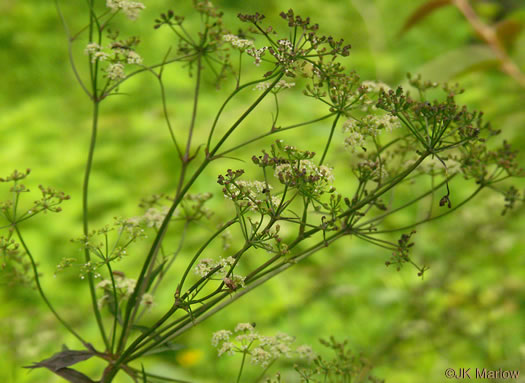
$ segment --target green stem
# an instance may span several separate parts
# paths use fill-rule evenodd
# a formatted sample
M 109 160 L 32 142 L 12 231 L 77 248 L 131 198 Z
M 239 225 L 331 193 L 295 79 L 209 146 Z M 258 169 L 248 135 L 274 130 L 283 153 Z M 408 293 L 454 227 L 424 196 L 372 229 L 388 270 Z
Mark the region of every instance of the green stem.
M 110 352 L 113 354 L 116 340 L 116 335 L 118 320 L 118 313 L 119 309 L 118 298 L 115 281 L 108 254 L 106 254 L 106 263 L 110 277 L 112 286 L 112 290 L 114 302 L 114 316 L 112 332 Z
M 71 35 L 70 31 L 60 7 L 58 0 L 55 0 L 55 5 L 62 24 L 68 40 L 68 55 L 71 67 L 73 71 L 75 77 L 77 81 L 82 89 L 91 100 L 92 96 L 88 90 L 82 80 L 77 69 L 73 56 L 72 47 L 73 38 Z
M 441 214 L 434 217 L 424 219 L 413 224 L 398 228 L 394 229 L 385 230 L 374 232 L 374 234 L 387 233 L 395 232 L 400 231 L 407 230 L 415 227 L 421 224 L 441 218 L 451 213 L 465 204 L 475 197 L 486 185 L 480 185 L 472 194 L 460 203 L 454 207 L 449 209 L 444 213 Z
M 269 370 L 273 364 L 274 364 L 277 359 L 273 359 L 265 368 L 261 373 L 258 378 L 254 381 L 254 383 L 258 383 L 259 382 L 263 379 L 265 375 Z
M 202 253 L 215 238 L 219 235 L 225 230 L 237 221 L 237 219 L 232 219 L 224 225 L 207 240 L 201 247 L 194 256 L 186 268 L 177 289 L 178 292 L 182 291 L 183 285 L 191 269 L 196 261 Z
M 187 319 L 177 327 L 173 329 L 152 344 L 132 355 L 127 360 L 127 362 L 134 360 L 145 354 L 150 350 L 163 344 L 175 338 L 208 318 L 270 279 L 291 267 L 302 260 L 325 247 L 327 243 L 331 243 L 347 234 L 342 230 L 334 234 L 326 239 L 307 249 L 301 252 L 292 258 L 294 262 L 285 261 L 268 272 L 263 273 L 252 279 L 248 285 L 233 296 L 227 292 L 218 297 L 214 300 L 202 306 L 197 310 L 193 312 L 193 318 Z M 230 299 L 223 301 L 226 298 Z
M 179 156 L 179 158 L 182 158 L 182 153 L 180 149 L 172 128 L 171 123 L 169 117 L 166 98 L 165 88 L 162 79 L 161 75 L 157 76 L 159 83 L 159 85 L 161 93 L 161 97 L 163 109 L 164 118 L 166 122 L 170 135 L 170 136 Z
M 246 358 L 247 353 L 246 350 L 243 352 L 243 356 L 239 372 L 237 378 L 236 383 L 240 383 L 240 381 L 244 366 Z
M 83 227 L 83 234 L 87 237 L 89 233 L 88 201 L 89 191 L 89 183 L 97 137 L 99 109 L 99 103 L 94 101 L 93 106 L 92 129 L 90 144 L 84 177 L 82 193 L 82 205 Z M 87 275 L 93 310 L 101 336 L 105 345 L 109 350 L 110 344 L 105 331 L 97 301 L 93 276 L 92 272 L 88 272 Z M 91 262 L 90 253 L 88 248 L 84 248 L 85 262 L 87 263 Z
M 324 161 L 331 143 L 336 126 L 338 121 L 340 117 L 340 114 L 337 114 L 335 119 L 332 125 L 328 139 L 328 140 L 325 146 L 323 154 L 320 160 L 319 165 L 320 166 L 322 165 Z
M 176 196 L 161 225 L 143 265 L 135 288 L 128 301 L 122 327 L 123 329 L 118 343 L 117 352 L 121 352 L 124 347 L 131 327 L 130 319 L 132 312 L 137 304 L 138 298 L 143 287 L 146 273 L 149 269 L 150 264 L 160 249 L 160 245 L 163 239 L 176 208 L 179 204 L 186 193 L 211 161 L 211 157 L 206 157 L 195 172 L 192 177 Z M 212 151 L 211 155 L 215 154 L 227 138 L 257 106 L 271 90 L 283 75 L 281 72 L 274 82 L 239 118 L 222 138 Z M 128 351 L 119 357 L 115 362 L 104 378 L 105 383 L 110 383 L 118 371 L 120 366 L 129 352 L 134 352 L 128 348 Z
M 151 70 L 158 67 L 163 67 L 168 64 L 180 61 L 184 59 L 191 58 L 196 54 L 194 53 L 192 54 L 184 55 L 168 60 L 163 61 L 162 63 L 156 64 L 136 70 L 128 75 L 123 79 L 116 82 L 111 86 L 106 89 L 104 93 L 100 95 L 100 100 L 106 98 L 112 91 L 120 86 L 124 82 L 134 76 L 143 72 Z
M 145 339 L 154 333 L 157 329 L 159 327 L 175 313 L 179 307 L 177 304 L 174 304 L 154 325 L 150 326 L 148 330 L 144 332 L 136 339 L 133 342 L 123 354 L 118 358 L 113 367 L 109 372 L 104 378 L 102 382 L 110 383 L 119 370 L 117 367 L 121 364 L 128 355 Z
M 217 153 L 217 157 L 221 157 L 231 152 L 261 139 L 274 134 L 280 133 L 287 130 L 293 129 L 315 123 L 323 120 L 332 116 L 335 113 L 331 113 L 324 116 L 305 122 L 292 125 L 287 127 L 279 128 L 274 129 L 268 132 L 248 140 L 242 143 L 224 151 L 218 154 Z
M 431 190 L 423 194 L 400 206 L 399 207 L 384 213 L 367 221 L 353 227 L 354 229 L 358 229 L 362 227 L 370 224 L 376 221 L 381 220 L 392 214 L 409 206 L 427 196 L 433 193 L 444 185 L 453 178 L 456 176 L 454 174 L 436 186 L 433 186 Z
M 199 54 L 197 60 L 197 76 L 194 94 L 194 98 L 193 107 L 190 126 L 189 131 L 184 158 L 184 163 L 188 162 L 190 154 L 190 148 L 194 129 L 196 120 L 198 104 L 200 87 L 201 78 L 201 74 L 202 70 L 201 65 L 202 54 Z
M 208 138 L 206 146 L 208 152 L 211 146 L 211 141 L 219 119 L 228 103 L 242 90 L 252 85 L 254 85 L 264 81 L 268 80 L 266 77 L 265 79 L 252 81 L 245 84 L 236 88 L 227 98 L 223 103 L 219 109 L 216 115 L 211 128 Z M 271 79 L 275 74 L 270 77 Z
M 30 251 L 25 242 L 17 225 L 15 223 L 14 227 L 21 244 L 28 256 L 30 260 L 33 271 L 35 281 L 37 289 L 41 297 L 48 307 L 49 309 L 60 323 L 73 335 L 84 345 L 87 347 L 88 343 L 59 315 L 50 302 L 44 292 L 40 283 L 38 271 L 36 263 Z
M 349 216 L 353 213 L 358 211 L 358 210 L 372 201 L 378 198 L 399 183 L 409 174 L 418 167 L 420 163 L 431 153 L 426 152 L 421 155 L 419 159 L 407 169 L 395 177 L 387 184 L 382 188 L 378 190 L 373 194 L 362 200 L 352 207 L 343 213 L 339 214 L 337 218 L 343 218 Z M 320 228 L 316 228 L 305 232 L 303 237 L 306 238 L 320 231 Z M 289 245 L 289 249 L 294 248 L 303 238 L 298 238 Z
M 224 135 L 210 153 L 210 156 L 213 156 L 227 139 L 240 124 L 266 96 L 275 86 L 284 75 L 284 73 L 279 73 L 274 81 L 256 100 L 230 128 Z

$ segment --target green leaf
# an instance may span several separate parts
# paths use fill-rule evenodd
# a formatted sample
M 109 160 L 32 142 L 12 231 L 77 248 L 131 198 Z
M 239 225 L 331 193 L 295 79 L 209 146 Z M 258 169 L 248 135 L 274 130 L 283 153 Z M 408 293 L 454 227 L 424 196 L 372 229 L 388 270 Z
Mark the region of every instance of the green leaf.
M 405 23 L 400 31 L 400 34 L 403 34 L 430 14 L 436 10 L 445 6 L 452 4 L 452 0 L 430 0 L 425 3 L 416 9 L 405 22 Z
M 432 79 L 433 81 L 442 82 L 448 81 L 460 75 L 468 73 L 474 70 L 485 68 L 497 64 L 498 60 L 494 52 L 487 45 L 473 45 L 462 47 L 439 56 L 421 67 L 415 70 L 414 73 L 419 73 L 424 78 Z

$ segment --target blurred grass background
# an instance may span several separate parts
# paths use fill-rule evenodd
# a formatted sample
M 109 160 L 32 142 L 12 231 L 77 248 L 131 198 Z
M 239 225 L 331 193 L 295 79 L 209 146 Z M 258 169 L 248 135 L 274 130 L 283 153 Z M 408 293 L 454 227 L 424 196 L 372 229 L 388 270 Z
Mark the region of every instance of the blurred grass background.
M 389 382 L 442 382 L 446 367 L 520 369 L 525 377 L 525 269 L 522 213 L 500 216 L 503 200 L 482 193 L 465 210 L 417 229 L 415 259 L 431 268 L 422 281 L 409 266 L 399 272 L 384 267 L 390 253 L 349 237 L 261 287 L 178 340 L 185 349 L 146 359 L 145 364 L 151 371 L 197 382 L 231 382 L 240 362 L 234 357 L 218 358 L 209 341 L 213 331 L 232 328 L 239 322 L 256 322 L 259 332 L 269 335 L 282 330 L 322 352 L 317 339 L 331 335 L 348 340 L 352 349 L 365 355 L 374 364 L 375 374 Z M 51 185 L 73 196 L 60 215 L 41 215 L 22 226 L 40 265 L 43 286 L 60 312 L 96 344 L 99 340 L 89 310 L 88 288 L 75 270 L 52 277 L 58 262 L 65 256 L 81 257 L 77 246 L 68 239 L 81 237 L 81 186 L 90 130 L 91 106 L 75 82 L 67 60 L 66 40 L 52 1 L 0 2 L 0 75 L 3 86 L 0 95 L 0 175 L 6 175 L 16 168 L 33 170 L 27 186 Z M 379 80 L 392 86 L 405 83 L 406 73 L 421 73 L 426 80 L 459 82 L 467 91 L 459 98 L 471 108 L 482 109 L 495 128 L 516 147 L 525 147 L 525 90 L 496 67 L 494 57 L 456 8 L 449 6 L 435 11 L 404 34 L 399 34 L 406 20 L 423 1 L 415 0 L 250 1 L 216 1 L 235 32 L 239 25 L 236 13 L 264 12 L 273 26 L 282 25 L 277 13 L 290 8 L 319 22 L 322 32 L 352 43 L 352 51 L 345 64 L 367 80 Z M 91 225 L 95 228 L 110 222 L 113 216 L 139 216 L 138 203 L 142 197 L 174 190 L 179 166 L 164 123 L 158 88 L 153 77 L 146 74 L 136 77 L 120 89 L 126 95 L 109 98 L 102 106 L 99 138 L 91 184 Z M 57 353 L 64 342 L 72 349 L 80 347 L 53 319 L 33 289 L 3 285 L 0 312 L 0 381 L 16 383 L 61 381 L 46 371 L 27 372 L 20 367 Z M 123 36 L 136 33 L 143 40 L 138 50 L 147 64 L 158 63 L 173 40 L 167 30 L 152 31 L 153 19 L 169 7 L 193 20 L 188 2 L 149 1 L 138 22 L 118 21 Z M 184 67 L 173 65 L 166 70 L 168 101 L 174 126 L 184 129 L 189 120 L 193 83 Z M 521 1 L 477 1 L 475 10 L 488 24 L 510 19 L 519 24 L 525 22 L 525 7 Z M 191 191 L 211 191 L 215 195 L 209 206 L 216 212 L 213 223 L 232 215 L 222 196 L 215 177 L 229 166 L 245 165 L 214 163 Z M 222 94 L 209 83 L 201 100 L 198 136 L 204 137 Z M 286 139 L 303 148 L 315 147 L 327 135 L 322 125 L 288 135 Z M 312 113 L 307 103 L 294 103 L 291 93 L 281 121 L 293 123 Z M 62 4 L 72 30 L 81 29 L 87 16 L 83 4 Z M 525 31 L 518 30 L 508 51 L 520 68 L 525 71 Z M 337 187 L 343 190 L 352 186 L 345 176 L 345 153 L 340 149 L 329 160 L 336 168 Z M 187 258 L 210 229 L 202 226 L 189 238 L 182 256 Z M 271 120 L 271 102 L 245 124 L 255 128 Z M 166 283 L 150 319 L 171 303 L 173 292 Z M 424 203 L 388 223 L 392 227 L 426 213 Z M 140 245 L 121 267 L 130 271 L 140 260 Z M 235 117 L 246 100 L 239 101 L 224 115 L 224 122 Z M 246 160 L 261 149 L 257 144 L 235 154 Z M 261 371 L 253 365 L 246 372 L 246 382 L 252 381 Z M 83 364 L 86 371 L 101 367 L 94 360 Z M 463 185 L 459 180 L 451 189 L 461 195 Z M 74 50 L 81 63 L 83 41 Z M 284 364 L 278 367 L 287 376 L 292 366 Z

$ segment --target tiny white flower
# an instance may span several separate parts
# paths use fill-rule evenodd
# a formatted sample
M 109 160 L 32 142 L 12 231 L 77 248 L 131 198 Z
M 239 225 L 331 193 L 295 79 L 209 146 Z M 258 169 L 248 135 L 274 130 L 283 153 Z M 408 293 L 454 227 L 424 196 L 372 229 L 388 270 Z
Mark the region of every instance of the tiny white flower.
M 141 12 L 145 7 L 143 3 L 133 1 L 119 0 L 107 0 L 105 5 L 113 11 L 117 11 L 122 10 L 125 15 L 131 20 L 136 20 Z
M 96 43 L 89 43 L 84 50 L 84 53 L 87 55 L 94 54 L 102 49 L 100 45 Z
M 235 331 L 235 332 L 252 331 L 254 330 L 254 327 L 249 323 L 240 323 L 236 326 Z
M 367 88 L 368 92 L 372 92 L 377 93 L 382 89 L 386 92 L 388 92 L 391 88 L 386 84 L 382 82 L 368 81 L 363 81 L 361 85 L 366 88 Z
M 345 138 L 344 143 L 346 148 L 353 152 L 355 152 L 357 148 L 362 147 L 366 144 L 365 143 L 363 135 L 357 132 L 352 132 Z
M 230 231 L 228 229 L 221 234 L 221 237 L 223 241 L 223 250 L 226 250 L 231 247 L 231 242 L 233 237 Z
M 208 258 L 201 260 L 194 269 L 194 272 L 198 275 L 202 277 L 206 277 L 217 265 L 212 259 Z
M 112 285 L 110 280 L 103 280 L 97 284 L 96 287 L 101 289 L 105 289 L 105 288 L 110 286 Z
M 259 66 L 262 60 L 262 55 L 263 57 L 265 52 L 268 48 L 267 47 L 263 47 L 259 49 L 252 48 L 248 48 L 246 51 L 247 54 L 255 59 L 255 62 L 254 62 L 256 66 Z
M 134 51 L 131 50 L 127 52 L 127 57 L 126 59 L 128 64 L 141 64 L 142 62 L 143 61 L 141 56 Z
M 245 279 L 246 277 L 238 275 L 233 275 L 232 278 L 233 284 L 238 288 L 243 288 L 245 285 Z
M 219 264 L 223 266 L 224 267 L 232 266 L 235 262 L 235 258 L 234 258 L 230 256 L 230 257 L 225 258 L 221 258 L 219 262 Z
M 265 367 L 269 365 L 269 364 L 273 359 L 272 354 L 260 347 L 257 347 L 252 350 L 250 354 L 251 358 L 251 363 Z
M 97 61 L 104 61 L 108 59 L 109 57 L 110 56 L 106 53 L 101 51 L 99 51 L 92 54 L 91 60 L 94 64 Z
M 107 69 L 107 77 L 111 80 L 116 81 L 125 78 L 124 67 L 124 65 L 120 63 L 113 63 L 115 64 L 110 64 Z
M 126 298 L 130 296 L 133 292 L 135 288 L 137 282 L 133 279 L 125 278 L 120 278 L 116 283 L 116 287 L 121 290 L 123 291 L 123 296 Z
M 270 348 L 270 350 L 271 354 L 276 358 L 280 357 L 281 356 L 290 357 L 292 349 L 291 348 L 288 344 L 284 343 L 278 343 L 274 345 Z
M 229 342 L 224 342 L 218 351 L 218 355 L 220 356 L 224 354 L 233 355 L 235 346 L 233 343 Z
M 242 39 L 235 35 L 231 34 L 228 34 L 223 36 L 223 40 L 230 43 L 233 47 L 237 48 L 243 51 L 248 48 L 252 48 L 255 46 L 254 45 L 253 41 L 246 39 Z
M 146 306 L 147 307 L 151 307 L 154 303 L 154 296 L 148 293 L 144 293 L 142 296 L 140 303 Z
M 231 334 L 232 336 L 232 332 L 228 330 L 219 330 L 212 335 L 212 344 L 215 348 L 220 342 L 229 341 Z
M 284 39 L 282 39 L 277 41 L 277 43 L 281 46 L 289 50 L 291 50 L 293 49 L 293 45 L 290 40 Z
M 302 345 L 298 347 L 297 347 L 296 351 L 299 357 L 299 358 L 306 359 L 310 361 L 311 361 L 316 358 L 316 355 L 312 348 L 308 345 Z
M 279 80 L 272 90 L 273 91 L 278 91 L 283 89 L 287 89 L 291 88 L 295 86 L 295 82 L 289 82 L 285 80 Z M 270 82 L 260 82 L 252 89 L 255 90 L 263 91 L 269 88 L 271 84 Z
M 251 344 L 254 341 L 259 339 L 259 334 L 258 334 L 255 332 L 249 332 L 249 333 L 238 335 L 235 338 L 236 341 L 242 344 L 247 346 Z

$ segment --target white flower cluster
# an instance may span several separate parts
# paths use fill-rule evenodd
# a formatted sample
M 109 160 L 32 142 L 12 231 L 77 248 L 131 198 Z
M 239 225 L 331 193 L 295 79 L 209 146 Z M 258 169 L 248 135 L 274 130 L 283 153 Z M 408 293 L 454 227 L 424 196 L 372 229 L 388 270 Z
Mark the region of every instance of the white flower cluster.
M 119 43 L 112 43 L 106 48 L 103 47 L 96 43 L 89 43 L 84 50 L 84 53 L 90 57 L 92 63 L 99 62 L 108 61 L 109 63 L 105 69 L 106 75 L 111 81 L 117 81 L 125 78 L 124 64 L 141 64 L 143 60 L 141 56 L 132 49 L 120 47 Z
M 259 181 L 248 181 L 240 180 L 235 183 L 236 187 L 237 188 L 233 187 L 229 194 L 224 197 L 231 199 L 237 198 L 241 193 L 246 195 L 247 198 L 255 202 L 259 194 L 262 194 L 265 189 L 271 190 L 272 189 L 271 185 L 267 185 L 265 182 Z
M 386 84 L 382 82 L 368 81 L 363 81 L 361 85 L 363 86 L 361 87 L 366 88 L 367 92 L 377 93 L 382 89 L 386 92 L 387 92 L 392 89 Z
M 251 363 L 265 367 L 275 360 L 282 357 L 289 358 L 295 357 L 303 359 L 313 360 L 316 356 L 310 346 L 302 345 L 293 350 L 292 345 L 294 338 L 284 333 L 279 333 L 274 336 L 264 336 L 257 333 L 253 325 L 249 323 L 241 323 L 236 326 L 234 332 L 227 330 L 221 330 L 214 333 L 212 337 L 212 345 L 217 348 L 219 357 L 224 354 L 232 355 L 235 353 L 240 353 L 249 355 Z
M 388 172 L 383 163 L 383 165 L 377 160 L 374 161 L 370 160 L 365 160 L 357 164 L 358 169 L 361 174 L 361 177 L 368 178 L 372 180 L 377 182 L 386 180 L 389 176 Z
M 332 169 L 324 165 L 319 166 L 310 160 L 303 159 L 305 160 L 299 160 L 294 163 L 288 163 L 277 165 L 274 170 L 274 176 L 279 179 L 283 183 L 289 183 L 297 181 L 298 177 L 308 182 L 310 180 L 315 185 L 314 192 L 319 192 L 323 191 L 334 182 L 335 178 L 333 174 Z
M 232 335 L 232 332 L 228 330 L 219 330 L 212 335 L 212 340 L 211 342 L 214 347 L 216 347 L 222 342 L 229 340 L 231 335 Z
M 397 117 L 389 114 L 385 114 L 382 116 L 372 116 L 371 120 L 370 120 L 372 125 L 373 123 L 377 128 L 379 130 L 383 129 L 387 131 L 387 132 L 391 132 L 393 130 L 401 127 L 401 123 Z
M 292 51 L 293 49 L 293 45 L 290 40 L 284 39 L 280 39 L 282 40 L 278 40 L 277 43 L 286 50 L 288 51 Z
M 144 293 L 141 298 L 140 304 L 144 305 L 149 308 L 153 306 L 154 304 L 154 298 L 152 294 L 148 293 Z
M 221 234 L 221 238 L 223 242 L 223 250 L 226 250 L 230 248 L 233 237 L 230 231 L 228 229 Z
M 115 12 L 120 10 L 131 20 L 136 20 L 141 12 L 145 7 L 143 3 L 133 1 L 119 0 L 106 0 L 106 6 Z
M 113 63 L 108 66 L 106 70 L 106 74 L 109 79 L 113 81 L 117 81 L 125 78 L 124 65 L 120 63 Z
M 278 47 L 275 49 L 270 50 L 271 55 L 272 54 L 279 64 L 283 65 L 286 74 L 288 75 L 293 69 L 293 68 L 297 69 L 297 62 L 295 59 L 295 53 L 293 49 L 293 45 L 291 41 L 286 39 L 282 39 L 277 41 Z
M 236 290 L 245 286 L 245 277 L 235 274 L 230 274 L 227 278 L 226 275 L 235 263 L 235 259 L 231 256 L 226 258 L 221 257 L 218 262 L 210 258 L 203 259 L 195 266 L 194 270 L 195 274 L 201 277 L 208 277 L 209 274 L 211 279 L 222 279 L 225 285 L 232 290 Z M 210 273 L 219 267 L 212 276 Z
M 101 275 L 95 271 L 100 267 L 100 263 L 95 263 L 91 261 L 89 261 L 85 263 L 80 265 L 80 279 L 84 280 L 86 275 L 89 273 L 92 273 L 94 278 L 96 279 L 101 277 Z
M 162 223 L 165 218 L 168 211 L 168 207 L 164 206 L 160 210 L 156 208 L 149 208 L 142 217 L 143 222 L 147 225 L 146 226 L 150 227 L 161 228 L 160 227 Z
M 204 202 L 205 202 L 212 198 L 212 193 L 208 192 L 203 193 L 187 194 L 185 197 L 185 199 L 189 201 Z
M 380 116 L 376 115 L 371 115 L 365 116 L 361 121 L 354 118 L 350 118 L 343 123 L 343 132 L 348 134 L 344 141 L 345 147 L 353 152 L 355 152 L 357 148 L 365 146 L 366 137 L 375 137 L 382 131 L 390 132 L 395 129 L 399 128 L 401 124 L 398 118 L 389 114 L 385 114 Z
M 207 258 L 200 261 L 195 268 L 194 271 L 196 274 L 202 277 L 206 277 L 210 272 L 218 266 L 222 266 L 224 268 L 231 266 L 235 263 L 235 259 L 231 256 L 226 258 L 220 258 L 219 263 L 210 258 Z
M 84 51 L 85 54 L 91 56 L 91 62 L 101 61 L 105 61 L 109 58 L 109 54 L 101 50 L 103 49 L 99 44 L 95 43 L 89 43 L 86 47 Z
M 143 61 L 141 56 L 133 50 L 127 47 L 122 46 L 122 43 L 114 42 L 109 45 L 108 49 L 113 53 L 112 61 L 116 61 L 120 62 L 124 64 L 141 64 Z
M 142 62 L 142 57 L 134 51 L 130 50 L 127 50 L 126 60 L 128 64 L 141 64 Z
M 224 190 L 224 197 L 228 199 L 235 200 L 239 203 L 240 206 L 249 206 L 251 211 L 260 211 L 262 206 L 264 208 L 263 204 L 266 200 L 266 192 L 272 191 L 273 187 L 261 181 L 254 181 L 236 180 L 235 184 L 231 184 L 228 188 Z M 275 196 L 271 196 L 271 201 L 274 206 L 278 206 L 281 200 Z
M 153 227 L 159 229 L 162 223 L 165 218 L 169 208 L 165 206 L 160 209 L 156 208 L 151 208 L 147 209 L 144 215 L 130 218 L 126 220 L 126 223 L 136 226 L 140 226 L 142 225 L 151 228 Z
M 136 280 L 123 277 L 117 276 L 114 279 L 115 283 L 115 287 L 117 291 L 117 295 L 119 299 L 128 299 L 134 291 L 136 284 Z M 113 299 L 113 288 L 111 280 L 105 279 L 98 283 L 96 287 L 100 289 L 104 290 L 104 295 L 97 301 L 99 308 L 102 308 L 105 304 L 109 304 Z M 154 299 L 152 295 L 148 293 L 144 293 L 141 298 L 140 303 L 147 307 L 151 307 L 154 303 Z
M 119 277 L 115 279 L 115 287 L 124 298 L 128 298 L 132 294 L 134 290 L 137 282 L 133 279 Z M 112 289 L 112 283 L 110 279 L 105 279 L 98 283 L 96 287 L 102 289 Z
M 179 208 L 175 212 L 174 216 L 187 220 L 197 220 L 203 217 L 209 219 L 213 215 L 213 211 L 206 207 L 205 203 L 213 197 L 212 193 L 206 192 L 208 193 L 203 193 L 187 194 L 183 199 Z
M 287 89 L 289 89 L 295 86 L 295 82 L 289 82 L 285 80 L 281 80 L 277 82 L 277 83 L 272 90 L 272 91 L 276 92 L 280 90 Z M 269 88 L 271 84 L 271 82 L 260 82 L 252 89 L 254 90 L 258 90 L 263 91 Z
M 355 152 L 356 148 L 359 147 L 364 147 L 365 143 L 365 141 L 364 136 L 360 133 L 353 131 L 351 131 L 345 139 L 344 142 L 346 148 L 348 148 L 354 152 Z
M 230 43 L 233 47 L 240 49 L 242 51 L 246 50 L 248 48 L 254 48 L 254 44 L 253 41 L 246 39 L 239 38 L 238 36 L 231 34 L 227 34 L 223 36 L 223 40 Z
M 311 361 L 315 359 L 317 355 L 316 355 L 311 346 L 307 345 L 302 345 L 298 347 L 297 347 L 296 351 L 299 357 L 299 358 L 304 359 Z
M 246 51 L 247 54 L 255 59 L 254 63 L 255 63 L 256 66 L 259 66 L 262 60 L 262 57 L 268 48 L 269 47 L 263 47 L 258 49 L 252 48 L 248 48 Z
M 357 92 L 360 96 L 361 110 L 366 113 L 377 113 L 379 109 L 377 107 L 377 99 L 381 90 L 388 92 L 392 89 L 388 85 L 382 82 L 370 81 L 363 81 Z

